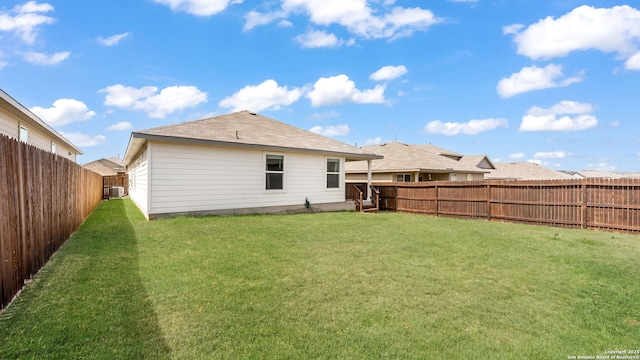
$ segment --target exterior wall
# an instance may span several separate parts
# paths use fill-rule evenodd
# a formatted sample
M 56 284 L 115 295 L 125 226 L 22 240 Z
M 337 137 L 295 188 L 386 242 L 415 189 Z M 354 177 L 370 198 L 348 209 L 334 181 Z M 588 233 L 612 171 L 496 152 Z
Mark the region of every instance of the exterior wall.
M 352 173 L 350 174 L 346 174 L 346 182 L 351 183 L 358 183 L 367 182 L 367 173 Z M 390 173 L 372 173 L 372 182 L 392 182 L 396 180 L 393 180 L 395 175 Z
M 52 143 L 56 145 L 56 154 L 75 162 L 76 158 L 75 150 L 72 149 L 63 142 L 59 141 L 53 137 L 30 124 L 26 123 L 20 121 L 10 114 L 2 109 L 0 109 L 0 133 L 4 134 L 17 139 L 19 138 L 19 129 L 21 125 L 28 130 L 28 143 L 46 151 L 51 152 L 52 148 Z
M 344 202 L 344 158 L 341 159 L 340 189 L 326 189 L 326 157 L 322 155 L 296 153 L 268 152 L 250 149 L 216 147 L 212 146 L 152 141 L 149 146 L 150 178 L 150 192 L 149 215 L 159 214 L 210 211 L 220 210 L 304 205 L 306 198 L 312 205 L 340 202 Z M 284 190 L 265 190 L 265 154 L 284 155 Z
M 129 196 L 145 215 L 148 219 L 148 205 L 149 201 L 148 194 L 148 173 L 149 155 L 148 146 L 145 146 L 136 156 L 136 157 L 130 165 L 128 169 L 129 181 Z
M 16 139 L 19 137 L 19 124 L 18 120 L 14 118 L 8 113 L 2 109 L 0 109 L 0 133 L 7 135 Z

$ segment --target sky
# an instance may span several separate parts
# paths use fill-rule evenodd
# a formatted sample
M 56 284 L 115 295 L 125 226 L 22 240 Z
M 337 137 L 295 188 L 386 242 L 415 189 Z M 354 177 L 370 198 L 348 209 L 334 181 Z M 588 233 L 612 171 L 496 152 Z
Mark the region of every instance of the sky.
M 116 156 L 123 157 L 132 131 L 221 115 L 244 109 L 357 146 L 399 141 L 409 144 L 431 144 L 467 155 L 485 154 L 494 162 L 532 161 L 555 170 L 640 171 L 640 2 L 549 0 L 443 0 L 421 1 L 385 0 L 199 0 L 23 1 L 3 0 L 0 6 L 0 87 L 84 151 L 78 163 Z

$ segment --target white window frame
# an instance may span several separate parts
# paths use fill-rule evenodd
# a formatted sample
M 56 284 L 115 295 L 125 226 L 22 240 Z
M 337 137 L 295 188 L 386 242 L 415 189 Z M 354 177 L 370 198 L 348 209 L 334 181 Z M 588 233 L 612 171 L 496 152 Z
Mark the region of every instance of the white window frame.
M 19 127 L 19 140 L 25 143 L 28 143 L 29 132 L 28 128 L 20 124 Z
M 263 152 L 263 190 L 268 193 L 281 193 L 286 191 L 286 175 L 287 167 L 286 163 L 287 163 L 285 154 L 281 153 L 273 152 Z M 275 173 L 282 174 L 282 189 L 267 189 L 267 175 Z M 280 171 L 267 170 L 267 158 L 270 156 L 278 156 L 282 158 L 282 170 Z
M 342 182 L 343 184 L 342 177 L 342 160 L 339 158 L 326 157 L 325 160 L 326 183 L 326 190 L 341 190 L 343 187 Z M 338 178 L 337 187 L 329 187 L 329 176 L 331 175 L 336 176 L 337 174 Z M 329 161 L 333 161 L 333 162 L 337 161 L 338 166 L 338 170 L 336 173 L 335 171 L 331 172 L 329 170 Z
M 413 182 L 411 180 L 411 174 L 409 173 L 396 173 L 396 182 Z M 400 176 L 401 178 L 402 176 L 402 180 L 398 180 Z M 407 175 L 409 180 L 407 181 L 406 181 L 407 177 Z
M 449 177 L 450 181 L 456 181 L 458 180 L 457 173 L 450 173 Z
M 53 141 L 51 144 L 51 153 L 56 154 L 57 148 L 55 143 Z

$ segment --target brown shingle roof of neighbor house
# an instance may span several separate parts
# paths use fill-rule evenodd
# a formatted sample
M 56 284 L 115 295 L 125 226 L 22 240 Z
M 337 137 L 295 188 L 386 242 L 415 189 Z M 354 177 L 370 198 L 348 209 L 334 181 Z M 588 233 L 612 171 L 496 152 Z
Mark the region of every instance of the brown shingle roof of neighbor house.
M 122 159 L 115 157 L 111 157 L 106 159 L 104 158 L 87 163 L 82 166 L 97 173 L 103 176 L 109 176 L 116 175 L 120 172 L 124 172 L 124 167 L 122 164 Z
M 554 170 L 529 162 L 515 162 L 513 163 L 494 163 L 495 170 L 491 170 L 490 173 L 485 175 L 485 179 L 494 180 L 548 180 L 569 179 L 573 179 L 574 177 L 568 174 Z
M 450 156 L 459 157 L 464 160 L 465 156 L 457 153 L 428 144 L 426 145 L 412 145 L 399 142 L 390 142 L 385 144 L 365 146 L 361 149 L 384 156 L 383 160 L 376 160 L 372 162 L 372 172 L 387 172 L 420 171 L 443 172 L 463 171 L 470 173 L 485 173 L 489 171 L 476 166 L 487 156 L 473 156 L 468 160 L 458 161 Z M 347 173 L 359 173 L 367 171 L 367 162 L 352 162 L 346 164 L 345 168 Z
M 239 112 L 199 120 L 164 126 L 133 132 L 122 164 L 129 164 L 142 146 L 148 140 L 176 141 L 181 142 L 207 144 L 226 146 L 258 148 L 269 150 L 283 150 L 329 154 L 344 156 L 347 161 L 372 159 L 378 159 L 382 157 L 357 147 L 302 129 L 284 123 L 267 117 L 244 110 Z

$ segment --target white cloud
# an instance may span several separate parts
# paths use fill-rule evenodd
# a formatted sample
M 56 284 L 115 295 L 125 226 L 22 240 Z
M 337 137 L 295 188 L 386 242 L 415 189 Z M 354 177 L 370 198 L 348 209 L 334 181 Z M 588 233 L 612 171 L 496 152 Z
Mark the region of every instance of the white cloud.
M 97 40 L 99 43 L 105 46 L 112 46 L 116 45 L 122 40 L 130 35 L 128 32 L 124 32 L 126 33 L 117 34 L 106 38 L 102 37 L 98 37 Z
M 97 114 L 93 111 L 88 109 L 87 105 L 80 101 L 72 99 L 57 99 L 50 108 L 44 108 L 36 106 L 30 109 L 35 114 L 44 121 L 53 126 L 61 126 L 66 124 L 88 120 Z
M 629 70 L 640 70 L 640 52 L 637 52 L 637 53 L 628 58 L 625 63 L 625 68 Z
M 54 23 L 55 19 L 41 14 L 53 11 L 53 6 L 47 3 L 38 3 L 35 1 L 30 1 L 21 5 L 16 5 L 11 11 L 0 13 L 0 31 L 12 32 L 21 38 L 22 41 L 27 44 L 34 44 L 38 30 L 41 25 L 50 24 Z
M 376 2 L 369 2 L 362 0 L 281 0 L 281 9 L 270 13 L 260 13 L 253 11 L 247 15 L 244 29 L 249 30 L 257 26 L 264 25 L 276 20 L 285 18 L 292 14 L 307 14 L 312 23 L 319 26 L 328 26 L 336 24 L 344 27 L 351 33 L 364 38 L 395 38 L 412 35 L 414 31 L 426 30 L 433 25 L 444 21 L 436 16 L 429 10 L 420 8 L 413 8 L 391 7 L 394 1 Z
M 513 159 L 520 159 L 524 157 L 525 155 L 525 154 L 521 152 L 519 153 L 515 153 L 508 155 L 508 158 Z
M 500 80 L 497 86 L 497 91 L 501 98 L 507 98 L 519 94 L 534 90 L 539 90 L 549 88 L 567 86 L 573 83 L 582 81 L 582 77 L 574 77 L 562 79 L 563 75 L 562 70 L 562 65 L 550 64 L 543 68 L 535 66 L 524 67 L 520 72 L 512 74 L 510 77 Z
M 121 131 L 128 130 L 132 128 L 132 124 L 129 122 L 125 122 L 119 122 L 115 124 L 108 127 L 107 130 L 110 131 Z
M 219 106 L 225 108 L 232 108 L 232 111 L 247 110 L 258 112 L 266 109 L 275 110 L 279 110 L 283 105 L 286 106 L 290 105 L 298 100 L 302 94 L 302 90 L 298 88 L 294 88 L 290 91 L 287 86 L 279 86 L 275 80 L 269 79 L 256 86 L 248 85 L 236 92 L 231 96 L 226 98 L 219 102 Z
M 58 52 L 51 55 L 47 55 L 43 53 L 33 52 L 28 52 L 23 54 L 24 60 L 30 63 L 40 65 L 54 65 L 63 61 L 69 57 L 70 52 L 66 51 L 64 52 Z
M 340 115 L 340 113 L 334 110 L 332 110 L 327 112 L 315 113 L 310 116 L 306 117 L 311 120 L 318 121 L 325 119 L 337 117 L 341 116 Z
M 552 151 L 550 152 L 536 152 L 534 155 L 534 159 L 538 159 L 563 158 L 567 157 L 571 155 L 572 154 L 564 151 Z
M 543 108 L 535 106 L 530 108 L 527 113 L 522 119 L 519 131 L 574 131 L 587 129 L 597 125 L 597 118 L 589 114 L 595 109 L 591 104 L 565 100 L 548 108 Z M 566 115 L 560 117 L 557 115 Z
M 477 120 L 475 119 L 465 123 L 448 122 L 444 123 L 442 121 L 438 120 L 430 122 L 425 126 L 424 131 L 431 134 L 441 134 L 449 136 L 456 135 L 462 133 L 470 135 L 474 135 L 483 132 L 492 130 L 499 127 L 508 127 L 508 123 L 506 119 L 502 118 L 488 118 L 490 119 Z
M 617 171 L 617 167 L 616 166 L 603 161 L 601 162 L 593 163 L 587 165 L 587 169 L 608 172 L 613 172 Z
M 173 11 L 181 11 L 198 16 L 211 16 L 223 11 L 231 4 L 242 3 L 242 0 L 153 0 L 154 2 L 170 6 Z
M 243 31 L 249 31 L 258 26 L 266 25 L 276 20 L 281 19 L 287 16 L 286 14 L 281 12 L 265 13 L 260 13 L 256 11 L 252 10 L 245 15 L 245 23 L 243 27 Z
M 393 80 L 409 72 L 404 65 L 394 66 L 388 65 L 390 66 L 385 66 L 381 68 L 375 72 L 371 74 L 369 78 L 372 80 L 379 81 Z
M 314 83 L 313 88 L 306 96 L 311 102 L 313 107 L 332 105 L 339 105 L 346 101 L 363 104 L 364 103 L 382 103 L 385 101 L 384 97 L 385 85 L 377 85 L 374 89 L 360 90 L 355 87 L 355 83 L 351 80 L 345 74 L 340 75 L 327 78 L 321 78 Z
M 372 139 L 367 139 L 365 142 L 366 145 L 374 145 L 381 144 L 382 142 L 382 138 L 380 137 L 376 137 Z
M 207 93 L 201 91 L 194 86 L 173 86 L 162 89 L 158 94 L 158 88 L 153 86 L 146 86 L 139 89 L 118 84 L 104 88 L 98 91 L 106 93 L 104 105 L 113 106 L 124 109 L 135 111 L 145 111 L 150 118 L 163 118 L 167 115 L 177 111 L 196 106 L 201 103 L 207 102 Z
M 637 52 L 640 39 L 640 11 L 627 5 L 617 6 L 610 8 L 597 8 L 585 5 L 575 8 L 570 12 L 556 19 L 550 16 L 527 27 L 515 25 L 506 28 L 502 32 L 514 34 L 513 40 L 517 46 L 517 53 L 533 59 L 563 57 L 574 51 L 581 51 L 593 49 L 608 53 L 615 53 L 622 58 L 626 58 Z
M 310 129 L 311 132 L 325 136 L 345 136 L 350 133 L 350 129 L 348 124 L 340 124 L 342 125 L 320 126 L 316 126 Z
M 102 135 L 98 135 L 94 137 L 84 134 L 77 132 L 73 133 L 69 133 L 61 131 L 60 130 L 60 134 L 68 140 L 75 145 L 79 147 L 90 147 L 100 145 L 106 143 L 106 137 Z
M 304 48 L 313 48 L 332 47 L 336 47 L 340 45 L 341 41 L 332 33 L 327 33 L 323 31 L 309 31 L 309 32 L 296 36 L 295 40 Z

